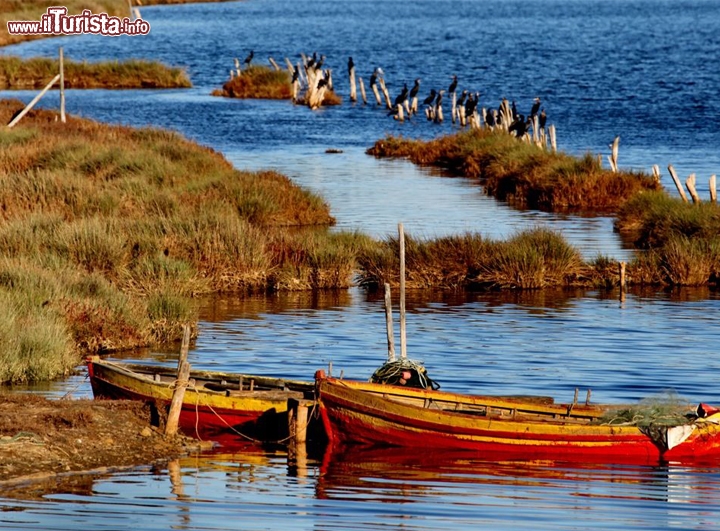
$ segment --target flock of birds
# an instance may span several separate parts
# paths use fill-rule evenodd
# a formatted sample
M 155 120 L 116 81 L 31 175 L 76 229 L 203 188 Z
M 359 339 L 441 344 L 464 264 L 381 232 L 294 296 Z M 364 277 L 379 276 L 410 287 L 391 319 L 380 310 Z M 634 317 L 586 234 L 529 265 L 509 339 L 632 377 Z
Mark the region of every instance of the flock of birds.
M 467 90 L 458 91 L 458 75 L 453 75 L 447 89 L 437 90 L 433 87 L 424 99 L 420 100 L 421 79 L 416 77 L 411 88 L 406 82 L 397 96 L 392 100 L 386 85 L 383 70 L 377 66 L 373 71 L 369 79 L 369 87 L 373 94 L 378 105 L 383 105 L 382 92 L 389 115 L 401 121 L 419 114 L 420 105 L 427 120 L 436 123 L 442 123 L 444 119 L 444 104 L 450 109 L 452 123 L 459 123 L 463 128 L 467 125 L 474 128 L 485 126 L 494 129 L 503 129 L 520 138 L 531 138 L 536 142 L 545 142 L 547 117 L 540 98 L 536 97 L 528 114 L 523 114 L 519 112 L 515 101 L 510 102 L 504 97 L 497 108 L 485 108 L 480 105 L 480 92 Z M 286 58 L 286 62 L 292 77 L 293 94 L 297 95 L 300 85 L 305 83 L 309 95 L 333 89 L 332 69 L 323 69 L 326 57 L 315 52 L 309 57 L 302 53 L 302 62 L 294 65 Z M 351 99 L 356 102 L 355 83 L 355 64 L 352 57 L 348 57 L 347 70 L 351 85 Z M 243 62 L 249 67 L 255 57 L 252 49 Z M 362 78 L 358 78 L 364 103 L 368 103 Z M 307 97 L 306 101 L 318 99 Z M 271 59 L 271 63 L 277 68 L 276 63 Z

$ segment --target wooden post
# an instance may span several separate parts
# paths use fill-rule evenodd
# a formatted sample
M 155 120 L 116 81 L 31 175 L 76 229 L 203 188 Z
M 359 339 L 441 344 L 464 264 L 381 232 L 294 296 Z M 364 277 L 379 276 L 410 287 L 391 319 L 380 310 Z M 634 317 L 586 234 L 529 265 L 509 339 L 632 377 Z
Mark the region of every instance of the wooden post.
M 308 401 L 293 399 L 288 399 L 288 426 L 290 438 L 291 441 L 298 444 L 304 444 L 307 439 L 308 411 Z
M 166 435 L 175 435 L 178 428 L 179 417 L 181 410 L 186 388 L 188 383 L 190 368 L 187 358 L 189 349 L 190 327 L 185 325 L 178 367 L 178 373 L 167 421 L 165 432 Z
M 688 199 L 685 193 L 678 177 L 673 166 L 668 164 L 668 169 L 671 176 L 681 197 L 684 202 L 688 202 Z
M 360 89 L 361 97 L 363 101 L 363 104 L 367 104 L 367 97 L 364 84 L 362 77 L 358 77 L 358 80 Z
M 59 61 L 60 77 L 59 81 L 60 87 L 60 110 L 61 122 L 66 124 L 65 102 L 64 79 L 64 58 L 63 49 L 61 46 L 59 49 Z
M 19 122 L 34 106 L 44 95 L 60 78 L 60 74 L 57 74 L 45 87 L 13 120 L 9 123 L 7 127 L 11 128 Z
M 457 95 L 455 91 L 453 91 L 451 95 L 451 120 L 453 124 L 456 123 L 457 113 Z
M 355 68 L 354 66 L 350 68 L 349 74 L 350 92 L 350 99 L 353 103 L 357 101 L 356 83 L 355 76 Z
M 380 96 L 378 88 L 377 83 L 371 85 L 371 89 L 375 97 L 378 106 L 382 104 L 382 100 Z
M 700 198 L 696 190 L 695 185 L 696 181 L 696 177 L 695 173 L 690 174 L 685 183 L 687 188 L 694 203 L 700 203 Z
M 716 180 L 716 175 L 714 174 L 710 177 L 709 181 L 709 185 L 710 201 L 713 202 L 717 202 Z
M 392 105 L 390 95 L 383 78 L 379 78 L 378 81 L 380 85 L 383 94 L 386 102 L 386 106 L 388 110 L 392 110 Z
M 401 122 L 404 122 L 404 112 L 403 105 L 399 103 L 396 107 L 396 119 Z
M 622 261 L 619 268 L 620 274 L 620 288 L 623 292 L 626 288 L 626 277 L 625 279 L 626 271 L 626 262 Z
M 405 289 L 405 241 L 403 223 L 398 223 L 399 241 L 400 263 L 400 330 L 401 358 L 407 358 L 406 335 Z
M 276 71 L 280 71 L 281 69 L 280 67 L 273 58 L 274 57 L 269 57 L 269 61 L 275 70 Z
M 550 138 L 551 147 L 553 152 L 557 152 L 556 134 L 556 130 L 554 124 L 551 124 L 548 128 L 548 130 Z
M 661 176 L 660 172 L 659 165 L 655 164 L 652 168 L 653 174 L 655 181 L 655 182 L 659 184 L 661 180 Z
M 609 157 L 609 161 L 611 166 L 611 170 L 615 173 L 619 172 L 618 171 L 618 166 L 617 162 L 618 160 L 619 142 L 620 138 L 618 135 L 614 140 L 610 147 L 611 147 L 612 152 Z
M 392 362 L 396 360 L 394 341 L 394 334 L 392 312 L 391 291 L 389 283 L 385 283 L 385 296 L 384 300 L 385 304 L 386 324 L 388 351 L 388 362 Z

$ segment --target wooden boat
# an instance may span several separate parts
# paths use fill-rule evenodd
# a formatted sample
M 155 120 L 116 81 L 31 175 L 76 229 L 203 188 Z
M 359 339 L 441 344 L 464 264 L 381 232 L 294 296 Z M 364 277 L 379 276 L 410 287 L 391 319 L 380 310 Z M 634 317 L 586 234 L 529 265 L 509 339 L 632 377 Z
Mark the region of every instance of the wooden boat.
M 484 457 L 538 459 L 585 460 L 597 462 L 644 462 L 709 460 L 720 456 L 720 412 L 701 418 L 691 413 L 676 425 L 651 424 L 644 426 L 611 423 L 606 420 L 628 406 L 606 406 L 577 404 L 557 404 L 550 399 L 534 399 L 527 397 L 500 397 L 465 395 L 426 389 L 343 380 L 326 376 L 323 370 L 315 374 L 319 409 L 330 445 L 362 444 L 400 446 L 452 451 L 473 451 Z
M 218 441 L 224 444 L 247 441 L 274 442 L 283 440 L 288 434 L 288 401 L 293 399 L 300 401 L 314 399 L 314 383 L 251 375 L 219 373 L 202 371 L 191 371 L 189 384 L 186 390 L 179 418 L 179 427 L 182 432 L 190 436 Z M 93 356 L 86 361 L 94 398 L 99 399 L 119 399 L 140 400 L 152 403 L 160 415 L 166 414 L 172 399 L 177 372 L 165 367 L 109 362 Z

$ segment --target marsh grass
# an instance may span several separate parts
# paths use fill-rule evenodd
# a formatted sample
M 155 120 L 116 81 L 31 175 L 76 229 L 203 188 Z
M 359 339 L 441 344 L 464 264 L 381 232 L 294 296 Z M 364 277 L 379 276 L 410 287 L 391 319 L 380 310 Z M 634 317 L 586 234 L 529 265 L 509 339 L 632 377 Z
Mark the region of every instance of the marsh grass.
M 185 69 L 167 66 L 157 61 L 133 59 L 125 61 L 107 61 L 95 63 L 77 62 L 65 57 L 64 62 L 64 79 L 65 87 L 78 89 L 101 88 L 115 89 L 126 88 L 187 88 L 192 86 Z M 12 56 L 0 56 L 0 89 L 36 89 L 43 88 L 59 71 L 59 59 L 41 58 L 22 59 Z
M 4 251 L 0 270 L 0 300 L 4 300 L 1 327 L 11 331 L 0 338 L 0 350 L 19 357 L 0 366 L 0 382 L 62 376 L 78 363 L 82 354 L 132 348 L 180 338 L 183 325 L 196 323 L 195 298 L 207 293 L 348 287 L 353 277 L 356 251 L 368 242 L 361 235 L 329 233 L 326 228 L 334 222 L 324 201 L 276 172 L 242 172 L 235 169 L 219 154 L 168 131 L 110 126 L 71 117 L 62 125 L 53 111 L 31 111 L 16 128 L 0 130 L 0 245 Z M 6 121 L 23 106 L 21 101 L 0 101 L 0 120 Z M 27 353 L 49 357 L 32 369 L 26 365 Z M 36 330 L 35 343 L 23 330 Z
M 570 246 L 560 235 L 543 227 L 520 232 L 506 241 L 494 241 L 472 233 L 424 241 L 406 235 L 405 251 L 406 255 L 406 284 L 409 288 L 484 289 L 532 289 L 580 285 L 586 268 L 578 251 Z M 399 281 L 398 238 L 389 238 L 383 245 L 369 248 L 360 257 L 361 274 L 360 284 L 369 287 L 377 287 L 386 282 L 396 286 Z
M 481 179 L 489 195 L 526 207 L 552 211 L 563 210 L 608 211 L 616 209 L 631 197 L 643 190 L 655 190 L 660 188 L 651 176 L 636 172 L 612 172 L 601 168 L 596 158 L 589 154 L 578 158 L 562 153 L 554 153 L 521 141 L 504 132 L 481 129 L 465 131 L 428 141 L 414 140 L 392 137 L 377 141 L 367 152 L 377 157 L 398 157 L 407 158 L 416 164 L 441 167 L 463 176 Z
M 227 97 L 236 98 L 279 99 L 289 100 L 291 96 L 291 79 L 288 71 L 284 70 L 277 71 L 273 68 L 257 65 L 252 65 L 241 72 L 241 75 L 233 77 L 223 85 L 222 90 L 217 91 L 213 94 Z

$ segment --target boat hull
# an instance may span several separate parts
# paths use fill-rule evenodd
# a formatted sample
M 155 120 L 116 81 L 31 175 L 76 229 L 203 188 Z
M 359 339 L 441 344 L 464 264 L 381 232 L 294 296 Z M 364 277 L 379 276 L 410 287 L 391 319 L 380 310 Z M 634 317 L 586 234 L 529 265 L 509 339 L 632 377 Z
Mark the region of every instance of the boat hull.
M 536 406 L 517 402 L 517 409 L 513 409 L 513 402 L 486 397 L 473 397 L 429 390 L 411 390 L 395 386 L 384 386 L 362 382 L 351 382 L 321 377 L 317 382 L 321 416 L 330 444 L 362 444 L 465 451 L 473 451 L 480 457 L 498 456 L 533 459 L 540 458 L 579 460 L 637 462 L 704 460 L 720 457 L 720 430 L 714 422 L 699 422 L 667 431 L 656 429 L 654 433 L 634 426 L 605 425 L 592 421 L 592 417 L 600 418 L 604 408 L 597 406 L 577 416 L 562 414 L 573 408 L 563 405 L 538 408 L 539 414 L 527 414 Z M 438 403 L 447 404 L 455 403 L 460 411 L 437 407 Z M 474 407 L 473 411 L 462 412 L 470 406 Z
M 303 400 L 312 395 L 313 385 L 308 382 L 292 382 L 291 388 L 263 389 L 225 391 L 210 389 L 206 385 L 220 387 L 220 382 L 237 381 L 241 378 L 246 382 L 265 381 L 262 377 L 208 373 L 191 373 L 190 384 L 186 390 L 177 425 L 184 434 L 202 439 L 208 439 L 225 444 L 253 441 L 258 442 L 283 442 L 288 435 L 288 400 Z M 150 402 L 158 416 L 166 415 L 172 399 L 174 378 L 167 369 L 104 362 L 96 358 L 88 361 L 88 370 L 94 397 L 98 399 L 118 399 Z

